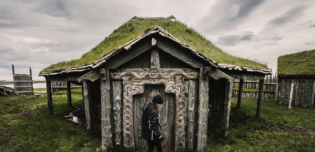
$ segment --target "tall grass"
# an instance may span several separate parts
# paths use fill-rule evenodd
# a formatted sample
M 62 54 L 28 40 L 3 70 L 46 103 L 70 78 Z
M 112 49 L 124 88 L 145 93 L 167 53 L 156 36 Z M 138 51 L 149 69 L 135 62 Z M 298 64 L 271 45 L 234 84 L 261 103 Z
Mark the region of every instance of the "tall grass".
M 60 62 L 52 65 L 42 70 L 42 72 L 49 71 L 64 69 L 74 67 L 95 63 L 99 59 L 111 51 L 127 42 L 133 38 L 137 37 L 148 31 L 156 26 L 160 26 L 178 39 L 182 42 L 186 44 L 210 58 L 220 63 L 231 64 L 240 66 L 253 67 L 260 69 L 269 69 L 266 65 L 252 60 L 235 57 L 223 51 L 215 46 L 209 41 L 204 37 L 191 28 L 189 28 L 184 24 L 178 21 L 162 20 L 148 20 L 139 18 L 134 20 L 130 20 L 115 30 L 99 44 L 94 48 L 90 51 L 82 55 L 81 59 Z

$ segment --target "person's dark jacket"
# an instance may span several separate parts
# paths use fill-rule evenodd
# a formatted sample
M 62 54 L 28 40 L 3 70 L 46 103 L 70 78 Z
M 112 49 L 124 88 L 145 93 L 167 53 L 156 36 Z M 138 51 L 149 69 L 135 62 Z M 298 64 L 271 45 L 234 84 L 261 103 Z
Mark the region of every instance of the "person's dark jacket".
M 147 101 L 144 106 L 143 108 L 142 123 L 142 138 L 143 138 L 147 140 L 157 140 L 156 136 L 157 137 L 160 137 L 162 134 L 160 130 L 160 120 L 157 113 L 155 105 L 149 101 Z M 156 137 L 153 136 L 155 135 Z

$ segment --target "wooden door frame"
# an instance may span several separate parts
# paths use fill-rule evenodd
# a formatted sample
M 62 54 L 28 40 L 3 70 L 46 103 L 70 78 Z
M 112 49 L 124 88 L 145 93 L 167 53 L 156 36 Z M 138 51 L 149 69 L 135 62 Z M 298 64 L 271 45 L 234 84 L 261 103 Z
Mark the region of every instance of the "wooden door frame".
M 185 149 L 185 104 L 184 79 L 198 79 L 198 73 L 195 69 L 177 68 L 164 68 L 154 69 L 146 68 L 140 69 L 134 68 L 136 69 L 122 69 L 111 71 L 110 74 L 112 79 L 123 80 L 123 142 L 124 146 L 128 148 L 135 148 L 134 140 L 133 125 L 133 95 L 140 94 L 144 93 L 144 86 L 147 84 L 163 84 L 165 87 L 165 92 L 175 94 L 176 98 L 176 106 L 175 129 L 175 151 L 181 151 Z

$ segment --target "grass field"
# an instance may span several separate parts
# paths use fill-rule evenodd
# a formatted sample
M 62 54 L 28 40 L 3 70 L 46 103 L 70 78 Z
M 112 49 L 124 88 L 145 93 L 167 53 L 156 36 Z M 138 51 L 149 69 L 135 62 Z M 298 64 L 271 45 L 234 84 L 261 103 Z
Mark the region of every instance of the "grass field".
M 82 98 L 81 89 L 72 89 L 72 93 L 73 107 L 68 107 L 66 92 L 64 91 L 53 93 L 53 105 L 54 115 L 49 115 L 47 111 L 47 102 L 46 97 L 37 97 L 32 95 L 22 96 L 18 96 L 0 97 L 0 151 L 93 151 L 101 145 L 101 139 L 94 137 L 87 131 L 85 127 L 68 121 L 63 117 L 78 107 L 82 106 Z M 209 119 L 208 142 L 206 152 L 231 151 L 314 151 L 315 147 L 315 107 L 310 107 L 306 108 L 298 106 L 293 106 L 292 110 L 287 110 L 287 105 L 278 105 L 272 100 L 262 100 L 261 118 L 255 118 L 257 100 L 253 99 L 242 99 L 241 109 L 236 109 L 237 99 L 232 97 L 232 106 L 228 138 L 224 139 L 220 137 L 221 123 L 222 118 L 218 117 Z M 127 151 L 119 147 L 109 151 Z M 35 92 L 44 92 L 44 89 L 35 89 Z

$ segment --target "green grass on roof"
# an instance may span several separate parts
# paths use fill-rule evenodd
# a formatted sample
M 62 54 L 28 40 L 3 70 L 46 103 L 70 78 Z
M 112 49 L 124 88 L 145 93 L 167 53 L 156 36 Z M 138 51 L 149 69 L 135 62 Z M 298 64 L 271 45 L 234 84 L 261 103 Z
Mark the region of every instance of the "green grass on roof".
M 43 70 L 42 72 L 52 71 L 64 69 L 81 66 L 94 63 L 99 59 L 111 51 L 129 41 L 133 38 L 137 37 L 141 35 L 154 27 L 159 26 L 170 33 L 175 37 L 182 42 L 186 44 L 210 58 L 220 63 L 237 65 L 240 66 L 253 67 L 259 69 L 268 69 L 268 67 L 264 64 L 253 61 L 252 60 L 235 57 L 223 51 L 215 46 L 209 41 L 193 29 L 188 27 L 184 24 L 178 21 L 164 20 L 148 20 L 139 18 L 134 20 L 130 20 L 115 30 L 99 44 L 94 48 L 90 51 L 82 55 L 81 59 L 60 62 L 56 64 L 51 65 Z
M 285 55 L 278 58 L 278 75 L 315 75 L 315 50 L 308 50 L 310 51 L 305 51 L 292 54 Z

